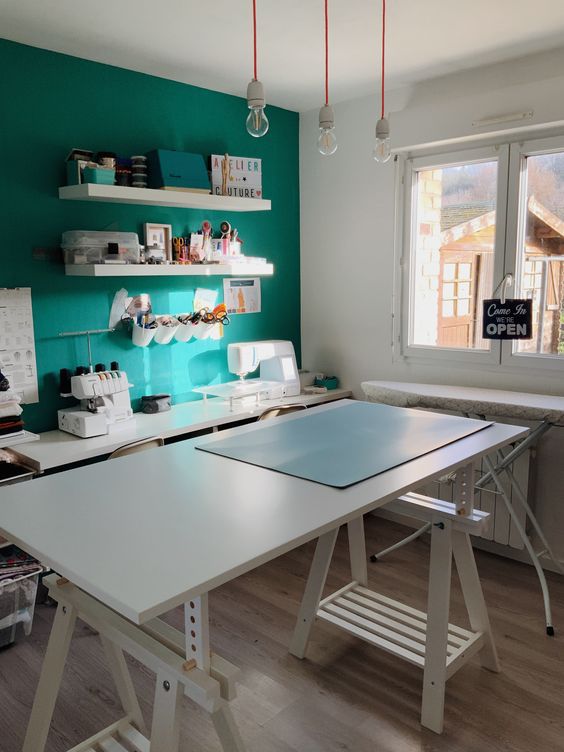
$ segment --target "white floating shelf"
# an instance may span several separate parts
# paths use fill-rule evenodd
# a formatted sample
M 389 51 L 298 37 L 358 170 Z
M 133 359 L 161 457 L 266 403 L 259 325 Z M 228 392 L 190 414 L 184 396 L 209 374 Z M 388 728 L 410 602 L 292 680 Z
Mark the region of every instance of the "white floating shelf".
M 161 264 L 100 264 L 88 265 L 84 264 L 66 265 L 64 273 L 68 276 L 94 277 L 153 276 L 235 276 L 239 277 L 258 276 L 271 276 L 274 271 L 273 264 L 255 263 L 236 263 L 232 264 L 179 265 Z
M 87 183 L 76 185 L 59 187 L 59 199 L 160 206 L 176 208 L 189 208 L 210 211 L 245 212 L 250 211 L 270 211 L 272 201 L 264 199 L 256 199 L 179 191 L 131 187 Z
M 26 430 L 24 430 L 22 434 L 13 437 L 8 436 L 0 437 L 0 448 L 4 448 L 13 446 L 34 441 L 38 441 L 40 439 L 39 435 Z

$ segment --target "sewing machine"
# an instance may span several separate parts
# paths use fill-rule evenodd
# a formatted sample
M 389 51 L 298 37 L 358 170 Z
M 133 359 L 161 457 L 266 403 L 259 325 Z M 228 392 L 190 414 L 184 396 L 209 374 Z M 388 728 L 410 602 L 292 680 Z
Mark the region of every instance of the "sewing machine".
M 229 399 L 232 405 L 234 399 L 250 397 L 267 400 L 278 399 L 288 396 L 296 396 L 300 394 L 300 383 L 294 349 L 292 342 L 281 340 L 234 343 L 228 345 L 228 367 L 230 372 L 239 376 L 239 380 L 194 389 L 194 391 L 204 395 L 204 399 L 208 396 L 216 396 Z M 260 367 L 259 378 L 245 379 L 248 374 Z
M 239 376 L 242 381 L 248 374 L 253 372 L 260 366 L 260 378 L 249 380 L 245 383 L 265 381 L 277 383 L 271 387 L 267 399 L 273 399 L 285 396 L 296 396 L 300 394 L 300 384 L 293 344 L 289 341 L 278 340 L 228 344 L 228 367 L 231 372 Z
M 104 435 L 127 426 L 133 418 L 129 392 L 131 386 L 124 371 L 101 371 L 71 377 L 71 395 L 80 401 L 80 406 L 58 410 L 58 424 L 60 429 L 83 438 Z

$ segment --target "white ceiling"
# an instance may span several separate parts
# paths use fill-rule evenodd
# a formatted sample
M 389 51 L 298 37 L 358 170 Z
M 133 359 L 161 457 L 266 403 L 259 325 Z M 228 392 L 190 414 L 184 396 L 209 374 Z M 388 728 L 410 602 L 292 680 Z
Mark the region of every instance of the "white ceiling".
M 242 96 L 252 72 L 251 43 L 251 0 L 0 0 L 0 34 L 8 39 Z M 451 72 L 518 57 L 562 45 L 564 28 L 564 0 L 388 0 L 388 84 L 391 88 Z M 323 0 L 257 0 L 259 36 L 259 77 L 265 85 L 267 102 L 301 111 L 320 106 L 323 96 Z M 331 101 L 335 102 L 373 91 L 379 79 L 380 0 L 330 0 L 331 46 Z

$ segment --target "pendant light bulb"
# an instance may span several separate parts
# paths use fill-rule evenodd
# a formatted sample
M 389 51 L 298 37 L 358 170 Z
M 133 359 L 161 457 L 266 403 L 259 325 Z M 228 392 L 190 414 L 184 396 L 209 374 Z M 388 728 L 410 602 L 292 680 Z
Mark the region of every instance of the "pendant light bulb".
M 388 121 L 385 117 L 385 77 L 386 23 L 386 0 L 381 0 L 382 12 L 382 30 L 381 53 L 381 104 L 380 111 L 381 115 L 376 125 L 375 134 L 376 138 L 373 153 L 374 160 L 380 163 L 384 163 L 390 160 L 391 154 L 390 129 Z
M 249 109 L 249 114 L 246 120 L 246 127 L 249 134 L 256 138 L 264 136 L 267 132 L 269 127 L 269 122 L 265 112 L 265 106 L 264 87 L 260 81 L 254 79 L 248 84 L 247 95 L 247 101 Z
M 329 105 L 325 105 L 320 109 L 319 116 L 319 135 L 317 141 L 318 150 L 323 155 L 330 155 L 334 154 L 338 147 L 337 140 L 334 128 L 334 117 L 333 108 Z
M 329 29 L 328 0 L 324 0 L 324 10 L 325 52 L 325 95 L 324 104 L 321 108 L 319 114 L 319 134 L 317 140 L 318 151 L 325 156 L 334 154 L 337 149 L 337 140 L 334 128 L 334 114 L 332 106 L 329 103 Z
M 373 151 L 373 158 L 380 163 L 385 163 L 390 159 L 391 155 L 390 133 L 389 124 L 386 118 L 382 118 L 377 122 L 375 135 L 376 135 L 375 145 Z

